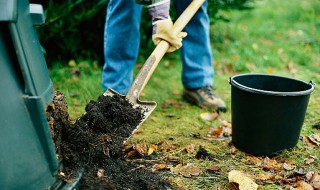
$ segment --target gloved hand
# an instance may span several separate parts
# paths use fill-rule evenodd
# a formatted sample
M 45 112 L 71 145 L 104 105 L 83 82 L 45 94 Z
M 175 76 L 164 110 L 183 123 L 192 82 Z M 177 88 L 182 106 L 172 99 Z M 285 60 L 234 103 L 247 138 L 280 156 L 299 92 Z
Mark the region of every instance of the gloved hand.
M 171 19 L 169 15 L 170 4 L 170 0 L 165 0 L 158 3 L 153 4 L 149 6 L 148 7 L 149 12 L 152 17 L 153 30 L 152 33 L 152 39 L 155 44 L 159 44 L 161 40 L 163 40 L 167 41 L 170 45 L 170 46 L 167 52 L 172 52 L 178 49 L 182 46 L 182 38 L 186 37 L 188 33 L 184 32 L 180 32 L 177 36 L 173 34 L 173 24 Z

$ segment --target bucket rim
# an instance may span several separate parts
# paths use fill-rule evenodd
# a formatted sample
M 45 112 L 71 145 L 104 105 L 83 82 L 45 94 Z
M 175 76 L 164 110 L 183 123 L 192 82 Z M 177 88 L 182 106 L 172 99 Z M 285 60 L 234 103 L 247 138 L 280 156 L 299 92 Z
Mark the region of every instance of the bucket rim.
M 284 76 L 270 74 L 252 73 L 248 73 L 244 74 L 241 74 L 235 75 L 229 78 L 229 81 L 230 85 L 239 89 L 242 90 L 249 92 L 266 95 L 283 96 L 296 96 L 307 95 L 311 94 L 314 90 L 314 86 L 315 84 L 311 81 L 308 83 L 304 81 L 297 79 Z M 235 82 L 235 78 L 245 76 L 254 76 L 252 75 L 263 76 L 268 76 L 282 78 L 292 80 L 294 81 L 303 83 L 311 87 L 310 88 L 310 89 L 302 91 L 288 92 L 284 92 L 272 91 L 262 90 L 254 88 L 248 87 L 239 83 L 236 80 Z

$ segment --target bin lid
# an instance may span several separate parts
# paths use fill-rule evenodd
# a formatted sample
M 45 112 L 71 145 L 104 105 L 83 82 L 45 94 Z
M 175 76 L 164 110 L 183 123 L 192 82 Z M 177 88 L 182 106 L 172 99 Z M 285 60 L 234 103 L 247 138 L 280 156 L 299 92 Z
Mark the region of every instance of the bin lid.
M 15 21 L 17 16 L 16 12 L 16 0 L 9 0 L 11 1 L 5 0 L 0 0 L 0 22 L 3 21 Z

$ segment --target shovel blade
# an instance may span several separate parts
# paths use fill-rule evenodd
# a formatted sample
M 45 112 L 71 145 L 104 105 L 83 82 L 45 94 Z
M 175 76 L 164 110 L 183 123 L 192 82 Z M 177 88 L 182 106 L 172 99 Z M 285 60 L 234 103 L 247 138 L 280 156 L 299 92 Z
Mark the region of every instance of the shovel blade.
M 131 133 L 132 135 L 141 125 L 148 117 L 153 111 L 156 108 L 157 104 L 157 103 L 153 101 L 140 101 L 138 98 L 136 101 L 132 102 L 127 99 L 126 96 L 121 94 L 114 90 L 110 88 L 102 95 L 107 96 L 111 96 L 117 95 L 122 97 L 126 99 L 133 107 L 134 108 L 140 110 L 142 115 L 143 115 L 143 119 L 140 122 Z M 125 142 L 131 137 L 129 136 Z

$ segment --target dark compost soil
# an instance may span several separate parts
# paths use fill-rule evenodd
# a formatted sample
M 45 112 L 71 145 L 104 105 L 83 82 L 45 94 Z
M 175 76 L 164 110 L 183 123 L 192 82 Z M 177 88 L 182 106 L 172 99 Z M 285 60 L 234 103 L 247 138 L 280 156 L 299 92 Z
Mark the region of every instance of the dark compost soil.
M 143 118 L 143 115 L 139 109 L 134 109 L 122 96 L 101 96 L 95 101 L 92 100 L 87 104 L 85 109 L 86 113 L 73 124 L 69 120 L 68 109 L 65 97 L 62 93 L 57 92 L 52 103 L 47 109 L 48 120 L 51 128 L 52 136 L 56 146 L 57 155 L 61 163 L 61 168 L 59 172 L 59 176 L 65 183 L 69 183 L 73 182 L 80 169 L 85 169 L 80 184 L 80 189 L 171 189 L 172 187 L 158 175 L 145 167 L 141 167 L 144 163 L 132 162 L 128 162 L 124 159 L 123 152 L 123 143 L 130 135 Z

